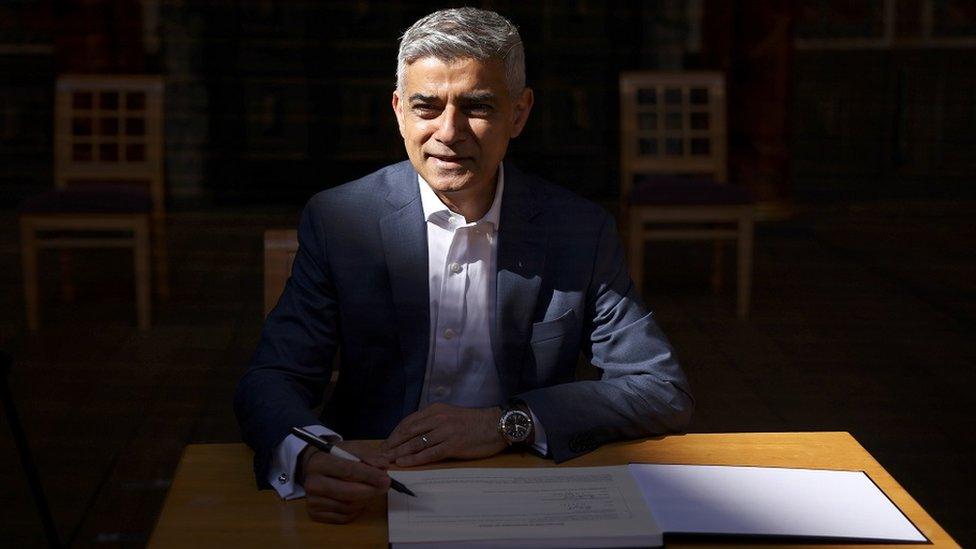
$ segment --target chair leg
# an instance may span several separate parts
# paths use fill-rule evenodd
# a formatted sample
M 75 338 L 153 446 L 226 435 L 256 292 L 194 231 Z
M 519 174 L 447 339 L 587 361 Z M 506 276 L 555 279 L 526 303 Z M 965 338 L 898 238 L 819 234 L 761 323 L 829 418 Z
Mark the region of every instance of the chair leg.
M 738 292 L 737 299 L 737 317 L 746 318 L 749 314 L 751 298 L 751 285 L 752 263 L 754 240 L 754 221 L 751 215 L 740 218 L 739 223 L 739 233 L 737 249 L 738 254 L 737 263 L 738 272 L 737 277 Z
M 643 295 L 644 279 L 644 254 L 645 242 L 643 238 L 643 222 L 632 214 L 628 231 L 628 241 L 629 269 L 632 281 L 639 295 Z
M 140 330 L 146 330 L 150 327 L 151 309 L 151 297 L 150 292 L 151 284 L 151 250 L 149 230 L 149 224 L 145 221 L 140 221 L 134 228 L 134 265 L 136 285 L 136 301 L 138 320 L 138 326 Z
M 152 243 L 153 261 L 155 268 L 155 276 L 156 292 L 161 299 L 167 299 L 170 294 L 168 267 L 168 255 L 166 243 L 166 224 L 164 216 L 153 216 L 152 237 Z
M 22 265 L 24 290 L 28 329 L 36 332 L 39 328 L 39 306 L 37 256 L 38 252 L 36 230 L 32 221 L 27 218 L 21 218 L 21 227 Z

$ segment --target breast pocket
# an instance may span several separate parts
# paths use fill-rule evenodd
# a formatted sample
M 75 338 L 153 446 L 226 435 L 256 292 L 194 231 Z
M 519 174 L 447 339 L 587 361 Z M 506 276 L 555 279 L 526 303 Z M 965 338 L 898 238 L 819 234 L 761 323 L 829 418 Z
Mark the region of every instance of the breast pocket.
M 556 319 L 533 324 L 530 342 L 536 367 L 536 380 L 544 384 L 550 382 L 558 376 L 558 368 L 564 355 L 569 356 L 568 352 L 565 348 L 570 335 L 575 328 L 577 318 L 574 310 L 571 309 Z

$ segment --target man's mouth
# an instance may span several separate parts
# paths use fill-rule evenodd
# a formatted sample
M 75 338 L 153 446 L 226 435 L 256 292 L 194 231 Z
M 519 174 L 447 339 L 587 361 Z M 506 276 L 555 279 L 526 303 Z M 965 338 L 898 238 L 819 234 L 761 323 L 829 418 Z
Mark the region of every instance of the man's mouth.
M 443 163 L 458 164 L 465 160 L 470 160 L 470 157 L 455 155 L 445 155 L 433 154 L 427 153 L 427 156 L 436 160 Z

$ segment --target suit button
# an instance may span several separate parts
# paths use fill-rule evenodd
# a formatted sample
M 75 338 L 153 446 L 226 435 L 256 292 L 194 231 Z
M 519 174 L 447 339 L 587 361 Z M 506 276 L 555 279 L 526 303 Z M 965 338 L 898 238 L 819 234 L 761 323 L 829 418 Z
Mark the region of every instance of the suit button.
M 461 272 L 462 268 L 460 264 L 456 262 L 450 264 L 450 270 L 453 274 L 457 274 Z
M 451 340 L 456 334 L 456 332 L 452 329 L 449 328 L 444 330 L 443 335 L 444 339 Z
M 288 475 L 285 473 L 281 473 L 277 478 L 278 483 L 281 484 L 286 484 L 288 481 Z

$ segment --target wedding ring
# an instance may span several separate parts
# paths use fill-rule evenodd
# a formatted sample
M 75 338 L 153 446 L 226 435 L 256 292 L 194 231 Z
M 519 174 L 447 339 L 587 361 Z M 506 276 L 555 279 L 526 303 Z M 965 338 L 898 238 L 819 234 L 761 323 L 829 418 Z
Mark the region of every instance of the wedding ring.
M 424 447 L 426 448 L 429 444 L 429 441 L 426 435 L 422 435 L 421 438 L 421 442 L 422 442 Z

